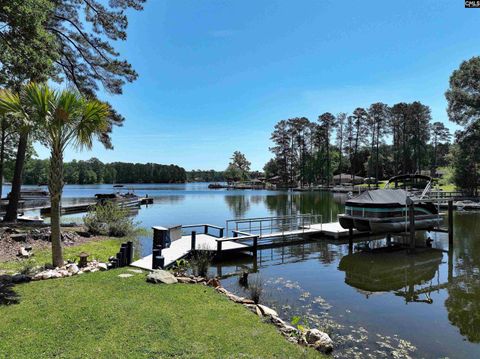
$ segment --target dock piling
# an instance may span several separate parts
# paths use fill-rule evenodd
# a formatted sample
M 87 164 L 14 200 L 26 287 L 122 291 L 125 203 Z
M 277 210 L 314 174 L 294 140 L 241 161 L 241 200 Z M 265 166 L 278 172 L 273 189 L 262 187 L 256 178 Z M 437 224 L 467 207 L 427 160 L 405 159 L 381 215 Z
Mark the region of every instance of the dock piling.
M 409 206 L 409 230 L 410 246 L 410 250 L 412 253 L 415 249 L 415 209 L 413 201 Z
M 453 206 L 453 202 L 454 201 L 450 200 L 448 202 L 448 233 L 449 245 L 449 249 L 453 249 Z

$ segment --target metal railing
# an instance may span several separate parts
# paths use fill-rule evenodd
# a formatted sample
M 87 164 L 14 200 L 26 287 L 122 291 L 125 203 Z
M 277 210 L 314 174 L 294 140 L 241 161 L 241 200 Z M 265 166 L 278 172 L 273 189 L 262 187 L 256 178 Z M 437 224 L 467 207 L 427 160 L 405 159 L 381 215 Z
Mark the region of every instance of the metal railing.
M 276 216 L 270 217 L 249 218 L 226 220 L 226 234 L 228 237 L 232 233 L 234 237 L 241 236 L 249 236 L 256 235 L 260 237 L 269 235 L 270 234 L 278 234 L 287 235 L 295 231 L 310 229 L 313 224 L 322 224 L 322 216 L 315 214 L 299 214 L 297 215 Z

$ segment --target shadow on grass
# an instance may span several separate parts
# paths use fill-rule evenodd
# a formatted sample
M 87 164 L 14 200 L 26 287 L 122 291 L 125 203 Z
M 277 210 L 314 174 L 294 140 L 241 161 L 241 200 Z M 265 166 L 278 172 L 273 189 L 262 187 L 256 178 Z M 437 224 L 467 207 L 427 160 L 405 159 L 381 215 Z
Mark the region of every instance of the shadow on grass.
M 7 305 L 18 304 L 20 300 L 20 296 L 15 292 L 14 288 L 15 284 L 11 283 L 0 283 L 0 305 Z

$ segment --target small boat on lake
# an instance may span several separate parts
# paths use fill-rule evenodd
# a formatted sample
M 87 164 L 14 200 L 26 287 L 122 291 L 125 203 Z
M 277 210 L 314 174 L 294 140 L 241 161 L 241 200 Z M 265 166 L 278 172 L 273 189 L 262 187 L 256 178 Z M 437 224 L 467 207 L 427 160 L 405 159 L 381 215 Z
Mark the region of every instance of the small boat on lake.
M 133 190 L 128 190 L 124 192 L 120 190 L 113 193 L 103 193 L 95 194 L 98 203 L 101 204 L 109 202 L 117 203 L 120 207 L 130 208 L 135 207 L 139 207 L 141 203 L 141 198 L 135 194 Z M 120 187 L 117 184 L 116 188 L 124 188 Z
M 465 200 L 461 201 L 457 201 L 453 203 L 457 210 L 461 210 L 459 211 L 466 210 L 480 210 L 480 203 L 470 200 Z
M 339 221 L 341 226 L 346 229 L 355 229 L 362 232 L 382 233 L 389 232 L 397 232 L 404 231 L 409 224 L 409 210 L 408 205 L 413 201 L 415 202 L 414 211 L 416 229 L 429 229 L 439 225 L 443 221 L 436 205 L 430 201 L 427 201 L 429 192 L 433 181 L 432 177 L 421 175 L 403 175 L 392 177 L 386 184 L 384 189 L 368 190 L 357 196 L 346 201 L 345 206 L 345 214 L 339 216 Z M 426 182 L 425 188 L 421 191 L 417 189 L 418 185 L 418 179 Z M 407 189 L 407 182 L 414 184 L 409 191 Z M 403 183 L 403 189 L 398 187 L 398 182 Z M 394 183 L 394 188 L 389 187 Z
M 27 223 L 42 223 L 44 222 L 44 218 L 40 216 L 32 216 L 20 215 L 17 217 L 17 221 Z

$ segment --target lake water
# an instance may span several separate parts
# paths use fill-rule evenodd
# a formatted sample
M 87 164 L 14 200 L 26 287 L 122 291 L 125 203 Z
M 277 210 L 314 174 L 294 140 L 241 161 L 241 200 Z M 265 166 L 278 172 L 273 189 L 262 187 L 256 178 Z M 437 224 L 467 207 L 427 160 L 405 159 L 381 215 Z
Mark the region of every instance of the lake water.
M 360 252 L 357 245 L 353 253 L 348 253 L 348 246 L 334 241 L 319 240 L 299 245 L 260 250 L 257 257 L 258 274 L 250 274 L 251 281 L 255 275 L 260 277 L 264 288 L 264 301 L 276 309 L 287 320 L 298 314 L 310 327 L 319 327 L 328 331 L 336 343 L 335 357 L 425 357 L 480 358 L 480 213 L 457 212 L 454 218 L 455 227 L 454 250 L 449 253 L 438 249 L 448 249 L 448 240 L 446 234 L 432 233 L 418 233 L 418 239 L 422 241 L 429 236 L 434 240 L 433 249 L 420 250 L 409 255 L 402 251 L 376 253 Z M 136 217 L 142 226 L 149 228 L 154 225 L 209 223 L 224 226 L 226 220 L 234 218 L 274 216 L 294 213 L 310 213 L 321 214 L 325 223 L 343 211 L 344 197 L 321 192 L 309 193 L 262 191 L 245 191 L 209 190 L 204 183 L 179 185 L 134 185 L 136 194 L 153 196 L 155 203 L 141 209 Z M 79 186 L 72 185 L 65 188 L 64 203 L 85 201 L 96 193 L 112 191 L 111 185 Z M 249 256 L 214 265 L 211 272 L 219 271 L 224 274 L 254 267 L 253 259 Z M 230 290 L 247 296 L 246 290 L 238 284 L 238 276 L 233 276 L 221 282 Z M 151 251 L 151 237 L 141 237 L 143 255 Z M 386 243 L 381 239 L 371 243 L 370 247 L 380 247 Z M 71 215 L 77 219 L 82 215 Z

